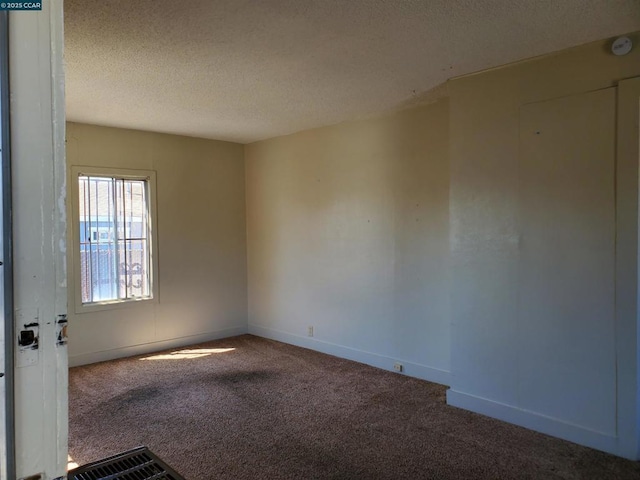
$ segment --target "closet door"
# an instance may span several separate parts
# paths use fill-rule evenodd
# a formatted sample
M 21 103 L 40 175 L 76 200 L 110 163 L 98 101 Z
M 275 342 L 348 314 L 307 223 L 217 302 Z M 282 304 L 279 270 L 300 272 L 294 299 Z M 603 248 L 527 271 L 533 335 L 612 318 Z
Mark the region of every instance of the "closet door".
M 519 214 L 521 237 L 518 272 L 519 382 L 518 391 L 520 407 L 607 435 L 616 435 L 615 261 L 616 221 L 615 193 L 616 89 L 610 88 L 523 106 L 520 112 L 520 196 Z

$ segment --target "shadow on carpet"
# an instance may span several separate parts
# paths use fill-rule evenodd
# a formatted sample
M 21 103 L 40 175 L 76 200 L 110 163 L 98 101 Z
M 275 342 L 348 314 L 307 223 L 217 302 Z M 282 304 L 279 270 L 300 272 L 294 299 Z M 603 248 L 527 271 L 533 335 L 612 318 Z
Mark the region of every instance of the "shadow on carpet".
M 235 479 L 610 479 L 640 479 L 640 464 L 446 405 L 445 398 L 446 387 L 274 341 L 248 335 L 163 352 L 72 368 L 69 379 L 70 425 L 69 455 L 80 465 L 144 444 L 190 480 Z

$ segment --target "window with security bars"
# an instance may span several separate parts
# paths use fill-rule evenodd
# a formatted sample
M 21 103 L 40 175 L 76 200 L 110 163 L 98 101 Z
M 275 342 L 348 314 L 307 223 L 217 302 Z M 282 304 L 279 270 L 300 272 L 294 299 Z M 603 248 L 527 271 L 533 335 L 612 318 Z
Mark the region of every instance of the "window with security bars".
M 148 179 L 121 178 L 109 176 L 96 176 L 80 175 L 78 179 L 79 185 L 79 230 L 81 298 L 82 304 L 124 301 L 151 298 L 152 294 L 151 281 L 151 274 Z

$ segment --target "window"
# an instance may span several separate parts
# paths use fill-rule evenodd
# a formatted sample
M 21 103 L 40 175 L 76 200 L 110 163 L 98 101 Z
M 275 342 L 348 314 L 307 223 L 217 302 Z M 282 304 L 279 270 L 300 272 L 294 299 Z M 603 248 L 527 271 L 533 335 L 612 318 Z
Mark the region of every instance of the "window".
M 153 228 L 152 189 L 155 177 L 152 172 L 107 173 L 105 169 L 74 169 L 74 177 L 77 183 L 77 205 L 73 206 L 75 213 L 74 217 L 76 249 L 76 304 L 83 306 L 100 305 L 152 299 L 154 295 L 154 275 L 152 234 Z

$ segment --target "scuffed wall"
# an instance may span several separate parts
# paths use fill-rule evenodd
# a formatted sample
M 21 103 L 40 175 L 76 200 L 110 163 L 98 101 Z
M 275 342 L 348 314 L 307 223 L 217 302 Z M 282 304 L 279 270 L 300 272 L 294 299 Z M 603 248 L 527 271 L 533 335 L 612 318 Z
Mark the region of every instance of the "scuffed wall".
M 448 217 L 448 102 L 443 100 L 431 105 L 378 119 L 337 125 L 252 144 L 246 147 L 249 290 L 249 332 L 328 352 L 388 369 L 396 362 L 402 363 L 407 374 L 444 383 L 448 383 L 449 357 Z M 314 329 L 314 337 L 308 337 L 308 326 Z

